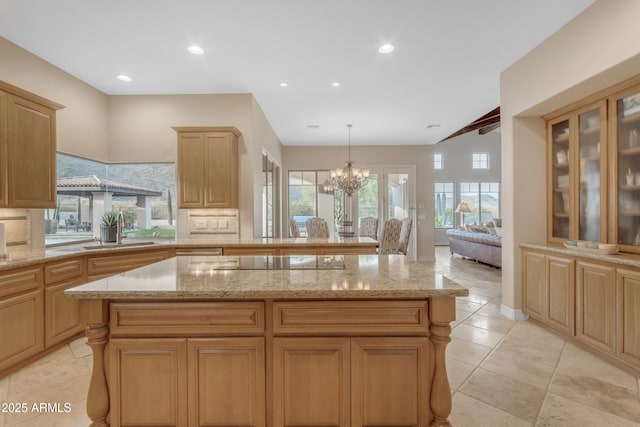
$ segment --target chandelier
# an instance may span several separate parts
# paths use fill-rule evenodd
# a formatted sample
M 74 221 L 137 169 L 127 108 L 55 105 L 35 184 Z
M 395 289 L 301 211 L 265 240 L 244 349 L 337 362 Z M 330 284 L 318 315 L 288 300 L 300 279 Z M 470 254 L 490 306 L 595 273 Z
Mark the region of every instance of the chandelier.
M 350 155 L 350 150 L 351 140 L 350 136 L 352 124 L 347 124 L 349 132 L 349 144 L 348 159 L 345 167 L 330 170 L 331 184 L 336 188 L 351 196 L 355 192 L 368 184 L 369 169 L 354 168 Z

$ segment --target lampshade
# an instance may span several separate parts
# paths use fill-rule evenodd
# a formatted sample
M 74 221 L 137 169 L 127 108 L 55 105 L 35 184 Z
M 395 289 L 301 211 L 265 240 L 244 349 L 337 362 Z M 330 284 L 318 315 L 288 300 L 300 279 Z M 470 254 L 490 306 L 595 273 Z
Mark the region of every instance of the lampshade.
M 467 202 L 460 202 L 455 210 L 456 213 L 459 213 L 472 212 Z

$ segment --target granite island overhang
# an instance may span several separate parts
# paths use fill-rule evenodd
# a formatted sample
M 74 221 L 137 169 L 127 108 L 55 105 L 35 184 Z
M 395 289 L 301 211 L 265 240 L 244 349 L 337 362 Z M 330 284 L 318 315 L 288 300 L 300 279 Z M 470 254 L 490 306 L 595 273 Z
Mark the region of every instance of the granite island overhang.
M 253 426 L 316 425 L 447 425 L 452 402 L 445 364 L 445 348 L 450 339 L 450 322 L 455 320 L 455 297 L 468 295 L 468 290 L 436 271 L 434 263 L 412 262 L 403 256 L 362 255 L 358 256 L 288 256 L 237 257 L 181 256 L 67 290 L 65 295 L 78 299 L 87 328 L 88 343 L 93 350 L 94 366 L 86 407 L 94 425 L 166 425 L 249 425 Z

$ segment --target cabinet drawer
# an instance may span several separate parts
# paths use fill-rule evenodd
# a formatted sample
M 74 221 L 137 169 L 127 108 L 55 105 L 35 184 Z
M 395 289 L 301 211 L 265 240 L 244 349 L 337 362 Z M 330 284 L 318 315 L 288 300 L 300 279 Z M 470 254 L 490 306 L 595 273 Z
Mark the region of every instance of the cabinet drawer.
M 75 260 L 70 260 L 47 265 L 44 268 L 44 281 L 45 285 L 82 278 L 84 274 L 84 259 L 73 259 Z
M 273 326 L 274 334 L 285 335 L 325 334 L 338 335 L 382 335 L 411 334 L 424 335 L 428 334 L 428 307 L 426 301 L 418 300 L 409 300 L 405 301 L 317 301 L 273 302 Z
M 231 303 L 207 302 L 173 302 L 169 303 L 159 302 L 147 303 L 111 303 L 110 308 L 110 327 L 112 336 L 169 336 L 175 334 L 196 336 L 202 334 L 236 335 L 241 334 L 249 335 L 260 334 L 264 333 L 264 304 L 260 302 L 235 302 Z
M 42 269 L 38 267 L 14 271 L 0 275 L 0 298 L 21 293 L 38 288 L 42 282 Z

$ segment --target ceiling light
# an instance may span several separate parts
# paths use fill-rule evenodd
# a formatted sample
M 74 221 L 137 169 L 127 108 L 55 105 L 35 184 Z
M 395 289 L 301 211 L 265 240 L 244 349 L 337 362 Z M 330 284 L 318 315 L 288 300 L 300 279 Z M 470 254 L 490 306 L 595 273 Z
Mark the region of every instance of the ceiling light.
M 440 126 L 440 124 L 430 124 L 424 127 L 427 129 L 439 128 Z
M 382 44 L 378 49 L 379 52 L 382 53 L 389 53 L 393 51 L 394 50 L 394 46 L 390 44 Z
M 310 124 L 306 126 L 308 127 L 306 128 L 311 129 L 319 129 L 320 126 L 316 124 Z
M 132 78 L 126 75 L 122 74 L 118 75 L 117 74 L 117 79 L 118 79 L 125 82 L 131 82 L 132 80 Z
M 191 54 L 197 55 L 201 55 L 205 52 L 204 51 L 201 47 L 194 45 L 193 45 L 189 47 L 188 50 Z
M 282 86 L 283 88 L 288 86 L 288 83 L 284 82 L 281 82 L 280 84 L 281 88 Z
M 352 124 L 347 124 L 349 132 L 349 143 L 348 160 L 345 167 L 341 168 L 337 168 L 330 171 L 331 183 L 333 187 L 338 189 L 350 196 L 355 192 L 368 184 L 369 169 L 354 168 L 351 160 L 350 153 L 351 140 L 350 135 Z
M 334 81 L 336 82 L 332 82 L 332 86 L 334 87 L 338 87 L 340 86 L 340 82 Z

